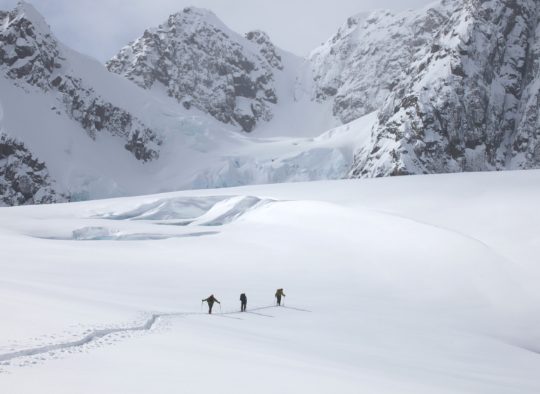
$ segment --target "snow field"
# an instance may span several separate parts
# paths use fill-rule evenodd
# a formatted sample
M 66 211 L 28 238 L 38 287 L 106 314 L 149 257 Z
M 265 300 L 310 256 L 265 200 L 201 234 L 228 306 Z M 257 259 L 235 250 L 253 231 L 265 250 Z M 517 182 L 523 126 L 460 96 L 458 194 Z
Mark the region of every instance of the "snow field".
M 534 256 L 538 255 L 540 241 L 536 226 L 540 171 L 395 178 L 364 181 L 332 181 L 193 191 L 52 206 L 0 208 L 0 241 L 2 245 L 0 307 L 5 318 L 0 329 L 0 355 L 24 349 L 79 340 L 95 330 L 141 326 L 154 314 L 195 313 L 187 316 L 163 316 L 147 331 L 118 333 L 71 352 L 20 358 L 1 366 L 0 391 L 14 393 L 220 392 L 405 393 L 537 393 L 540 344 L 537 283 L 540 275 Z M 130 234 L 176 235 L 165 239 L 113 239 L 73 240 L 73 230 L 95 227 Z M 248 293 L 248 309 L 270 306 L 277 287 L 285 288 L 285 305 L 302 309 L 282 308 L 255 309 L 248 313 L 238 313 L 240 292 Z M 223 315 L 201 315 L 200 300 L 213 292 L 222 303 Z M 212 234 L 178 237 L 211 230 Z

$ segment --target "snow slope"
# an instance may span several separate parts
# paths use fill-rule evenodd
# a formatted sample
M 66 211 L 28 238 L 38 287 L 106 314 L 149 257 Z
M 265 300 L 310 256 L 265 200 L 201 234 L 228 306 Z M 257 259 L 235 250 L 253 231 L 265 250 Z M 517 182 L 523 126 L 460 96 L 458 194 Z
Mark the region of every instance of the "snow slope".
M 536 224 L 540 218 L 536 207 L 540 192 L 540 171 L 528 171 L 264 185 L 212 190 L 199 190 L 90 202 L 0 209 L 0 242 L 2 246 L 0 304 L 4 318 L 0 330 L 0 391 L 12 393 L 145 393 L 149 392 L 312 393 L 537 393 L 540 389 L 539 289 L 540 272 L 536 260 L 540 247 Z M 222 301 L 222 314 L 202 315 L 199 301 L 211 293 Z M 287 295 L 284 308 L 272 307 L 273 293 L 281 286 Z M 240 292 L 247 292 L 249 313 L 237 314 Z M 21 352 L 35 355 L 20 358 Z

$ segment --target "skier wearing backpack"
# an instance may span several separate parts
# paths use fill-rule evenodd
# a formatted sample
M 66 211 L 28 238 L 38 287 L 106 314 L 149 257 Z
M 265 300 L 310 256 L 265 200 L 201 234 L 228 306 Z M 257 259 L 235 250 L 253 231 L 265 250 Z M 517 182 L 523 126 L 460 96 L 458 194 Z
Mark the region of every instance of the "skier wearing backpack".
M 220 305 L 220 301 L 219 301 L 215 298 L 213 294 L 206 299 L 203 299 L 202 302 L 206 302 L 208 303 L 209 311 L 208 313 L 210 314 L 212 313 L 212 309 L 215 302 L 219 303 Z
M 285 297 L 284 290 L 281 288 L 277 290 L 275 296 L 277 301 L 277 305 L 280 306 L 281 304 L 281 300 L 282 296 Z
M 241 307 L 241 312 L 245 312 L 246 311 L 247 301 L 247 297 L 245 293 L 243 293 L 240 295 Z

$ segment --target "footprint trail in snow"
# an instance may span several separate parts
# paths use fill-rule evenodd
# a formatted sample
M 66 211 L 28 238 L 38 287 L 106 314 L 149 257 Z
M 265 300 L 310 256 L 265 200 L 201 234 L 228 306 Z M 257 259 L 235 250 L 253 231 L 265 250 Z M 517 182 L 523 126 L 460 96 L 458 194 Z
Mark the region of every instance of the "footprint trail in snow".
M 9 366 L 13 360 L 42 355 L 53 355 L 59 351 L 63 352 L 72 349 L 82 348 L 83 347 L 115 334 L 121 334 L 150 331 L 155 326 L 159 319 L 166 317 L 181 317 L 197 315 L 208 315 L 204 312 L 180 312 L 176 313 L 169 313 L 153 314 L 143 323 L 139 325 L 127 327 L 104 329 L 94 330 L 78 340 L 64 342 L 31 348 L 0 354 L 0 366 Z M 255 307 L 246 311 L 247 314 L 269 317 L 275 317 L 273 316 L 255 312 L 262 310 L 273 308 L 277 308 L 277 306 L 266 306 L 264 307 Z M 231 316 L 230 315 L 243 313 L 238 311 L 231 312 L 223 312 L 212 314 L 215 316 L 239 320 L 243 320 L 242 318 Z M 307 312 L 312 312 L 307 310 L 293 307 L 283 306 L 281 308 Z M 29 364 L 35 364 L 38 362 L 35 361 L 30 363 L 22 363 L 21 366 Z M 40 358 L 39 361 L 45 361 L 45 358 Z M 4 372 L 0 368 L 0 373 Z

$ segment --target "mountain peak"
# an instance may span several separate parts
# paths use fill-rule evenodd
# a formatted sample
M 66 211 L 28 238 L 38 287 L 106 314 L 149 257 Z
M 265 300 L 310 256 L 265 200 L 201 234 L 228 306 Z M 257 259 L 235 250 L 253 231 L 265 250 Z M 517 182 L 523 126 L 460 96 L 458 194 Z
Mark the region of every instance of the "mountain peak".
M 169 26 L 177 26 L 185 29 L 189 26 L 194 25 L 211 25 L 223 31 L 230 33 L 232 32 L 213 12 L 207 9 L 190 6 L 185 8 L 180 12 L 170 15 L 167 22 Z
M 51 32 L 50 28 L 45 19 L 37 9 L 31 4 L 25 1 L 20 0 L 17 4 L 15 8 L 11 14 L 13 19 L 19 18 L 28 20 L 37 30 L 44 34 L 50 34 Z
M 21 1 L 12 11 L 0 14 L 0 68 L 5 70 L 7 76 L 15 80 L 23 80 L 42 89 L 49 89 L 49 79 L 53 72 L 57 68 L 58 44 L 43 17 L 31 4 Z
M 274 71 L 283 69 L 280 56 L 266 34 L 258 31 L 249 33 L 244 37 L 231 30 L 209 10 L 193 7 L 189 7 L 178 13 L 171 15 L 166 22 L 156 28 L 148 29 L 142 36 L 123 49 L 106 64 L 110 71 L 123 75 L 145 89 L 151 89 L 157 84 L 166 89 L 167 95 L 174 98 L 186 109 L 196 108 L 208 113 L 221 122 L 238 126 L 247 132 L 253 131 L 258 121 L 268 121 L 272 118 L 271 105 L 278 103 L 274 83 Z
M 210 10 L 209 9 L 192 6 L 190 6 L 183 9 L 182 13 L 186 14 L 199 16 L 202 17 L 215 17 L 215 14 Z

